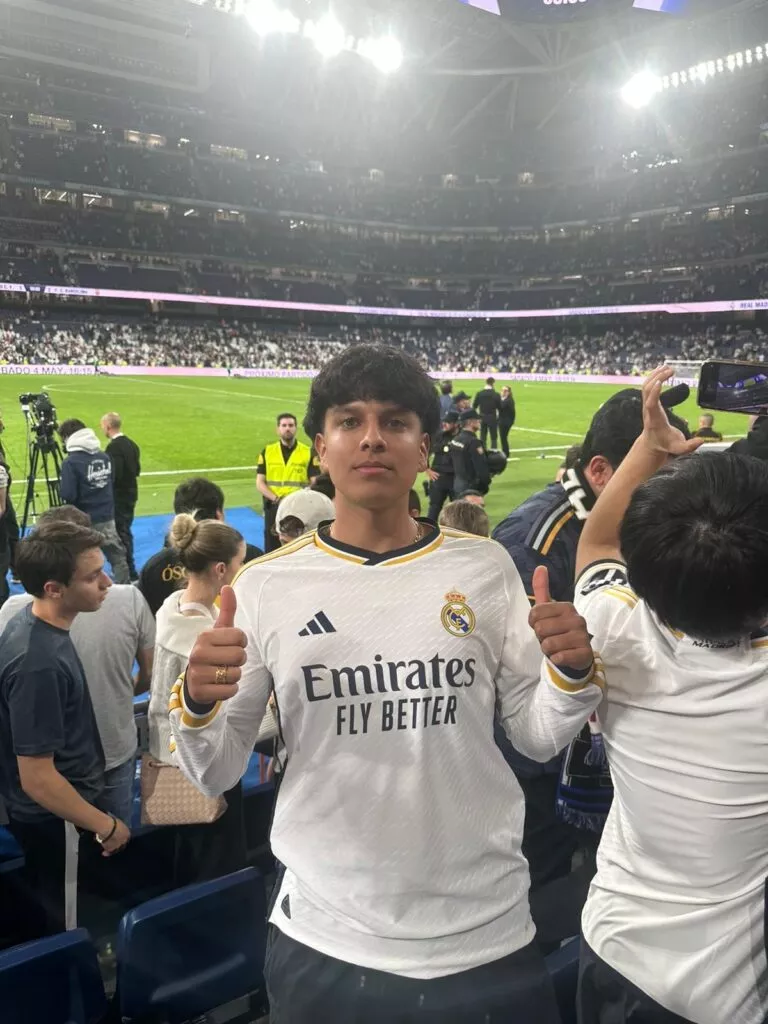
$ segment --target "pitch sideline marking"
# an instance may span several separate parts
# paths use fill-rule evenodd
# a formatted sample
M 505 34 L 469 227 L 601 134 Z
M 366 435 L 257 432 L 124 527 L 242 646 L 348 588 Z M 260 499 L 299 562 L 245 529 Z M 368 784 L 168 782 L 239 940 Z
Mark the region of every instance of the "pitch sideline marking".
M 583 439 L 584 435 L 570 432 L 557 431 L 535 428 L 518 427 L 514 426 L 511 430 L 522 432 L 553 436 Z
M 118 379 L 131 383 L 148 383 L 162 387 L 172 387 L 194 391 L 199 394 L 215 394 L 222 395 L 232 400 L 233 396 L 232 392 L 219 389 L 182 384 L 175 382 L 154 380 L 145 377 L 135 378 L 126 376 Z M 287 397 L 278 397 L 261 393 L 245 392 L 244 397 L 277 402 L 284 404 Z

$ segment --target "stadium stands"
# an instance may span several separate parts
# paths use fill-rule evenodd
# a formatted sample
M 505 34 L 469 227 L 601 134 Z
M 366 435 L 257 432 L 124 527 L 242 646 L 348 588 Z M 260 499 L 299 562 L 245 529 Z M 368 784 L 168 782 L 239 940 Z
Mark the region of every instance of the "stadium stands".
M 0 363 L 61 363 L 109 365 L 188 366 L 307 370 L 318 369 L 348 344 L 385 338 L 417 356 L 434 372 L 505 372 L 631 374 L 649 369 L 666 357 L 700 361 L 717 353 L 724 357 L 759 359 L 765 356 L 767 339 L 764 330 L 731 323 L 709 327 L 691 317 L 674 330 L 662 322 L 625 326 L 621 321 L 592 323 L 583 332 L 551 322 L 542 327 L 505 328 L 492 331 L 461 328 L 348 327 L 301 329 L 245 321 L 215 322 L 196 320 L 141 319 L 125 317 L 115 320 L 77 313 L 57 320 L 20 317 L 0 323 Z

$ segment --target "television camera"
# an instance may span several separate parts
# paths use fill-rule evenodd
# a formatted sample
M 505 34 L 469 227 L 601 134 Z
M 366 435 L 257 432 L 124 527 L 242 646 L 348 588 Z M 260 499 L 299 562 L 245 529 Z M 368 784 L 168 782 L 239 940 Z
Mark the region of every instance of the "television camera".
M 61 505 L 59 481 L 63 456 L 56 434 L 58 428 L 56 409 L 46 391 L 39 393 L 26 393 L 19 395 L 19 402 L 27 423 L 27 437 L 28 459 L 27 484 L 21 530 L 23 536 L 31 519 L 36 517 L 36 479 L 41 469 L 45 482 L 49 508 Z

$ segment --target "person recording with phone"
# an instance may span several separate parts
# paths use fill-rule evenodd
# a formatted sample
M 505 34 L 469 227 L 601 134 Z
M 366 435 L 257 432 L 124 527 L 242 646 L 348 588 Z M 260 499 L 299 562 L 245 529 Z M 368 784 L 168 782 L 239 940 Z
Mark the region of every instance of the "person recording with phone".
M 598 498 L 579 539 L 575 604 L 584 616 L 609 681 L 597 715 L 616 792 L 597 855 L 597 871 L 583 912 L 578 1019 L 591 1024 L 736 1024 L 760 1024 L 768 1015 L 766 898 L 768 810 L 766 679 L 768 664 L 768 466 L 758 460 L 731 453 L 694 452 L 705 441 L 688 438 L 671 423 L 662 401 L 662 386 L 674 375 L 670 367 L 659 367 L 643 386 L 643 431 Z M 734 412 L 740 399 L 731 394 L 726 399 Z

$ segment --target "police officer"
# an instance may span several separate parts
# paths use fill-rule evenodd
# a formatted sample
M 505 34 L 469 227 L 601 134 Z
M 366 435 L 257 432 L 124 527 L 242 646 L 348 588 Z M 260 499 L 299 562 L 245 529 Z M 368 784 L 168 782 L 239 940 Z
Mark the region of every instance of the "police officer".
M 479 415 L 473 409 L 467 409 L 459 415 L 460 432 L 450 445 L 454 471 L 454 493 L 460 494 L 468 490 L 474 490 L 485 495 L 489 489 L 491 476 L 483 446 L 476 435 L 480 425 Z
M 269 552 L 279 548 L 280 543 L 274 529 L 278 503 L 281 498 L 309 485 L 311 478 L 319 474 L 310 446 L 297 440 L 297 419 L 292 413 L 283 413 L 277 416 L 276 426 L 279 440 L 266 446 L 260 454 L 257 465 L 256 485 L 263 498 L 265 551 Z
M 471 408 L 471 400 L 469 395 L 462 390 L 453 396 L 453 404 L 452 409 L 460 414 L 462 412 Z
M 449 410 L 443 415 L 442 430 L 433 446 L 432 466 L 426 471 L 430 481 L 428 493 L 429 503 L 427 518 L 434 522 L 438 522 L 438 517 L 445 502 L 452 500 L 454 492 L 454 468 L 451 450 L 451 441 L 457 435 L 459 415 L 455 410 Z

